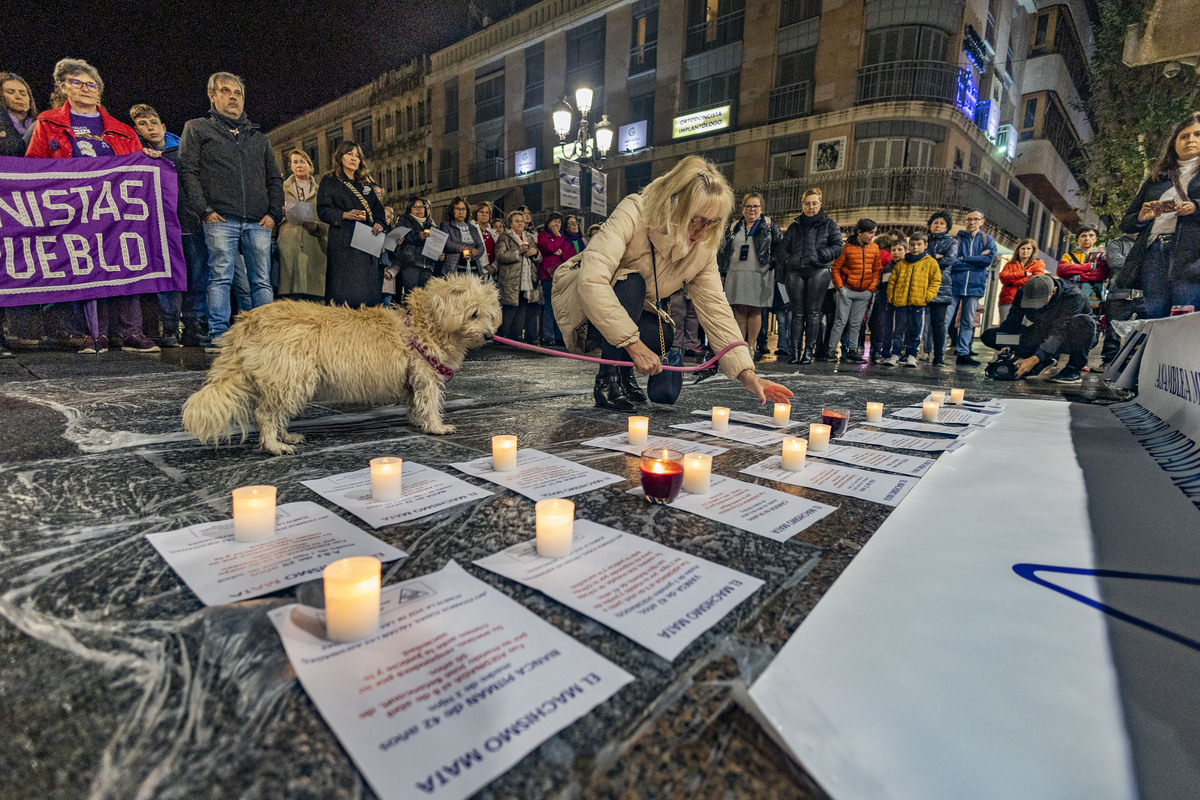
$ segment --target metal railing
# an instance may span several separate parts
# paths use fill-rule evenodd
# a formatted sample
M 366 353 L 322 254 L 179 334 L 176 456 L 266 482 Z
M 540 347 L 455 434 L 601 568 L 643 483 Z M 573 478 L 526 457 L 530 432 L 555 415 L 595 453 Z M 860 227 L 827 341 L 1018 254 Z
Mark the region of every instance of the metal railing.
M 439 169 L 437 180 L 437 191 L 446 191 L 458 187 L 458 172 L 456 168 Z
M 503 179 L 504 175 L 505 158 L 501 157 L 493 157 L 471 162 L 468 169 L 469 184 L 478 184 Z
M 812 93 L 810 80 L 770 90 L 768 101 L 768 124 L 804 116 L 812 114 Z
M 742 40 L 743 34 L 744 10 L 738 10 L 689 27 L 686 33 L 686 56 L 694 55 Z
M 657 41 L 631 47 L 629 75 L 631 76 L 651 71 L 656 69 L 657 55 Z
M 502 95 L 477 102 L 475 109 L 475 121 L 477 124 L 499 118 L 504 116 L 505 108 L 505 97 Z
M 821 11 L 821 0 L 782 0 L 779 26 L 783 27 L 819 15 Z
M 894 168 L 890 169 L 837 173 L 738 187 L 737 196 L 751 191 L 763 194 L 770 214 L 784 227 L 800 212 L 802 196 L 806 189 L 815 186 L 821 188 L 824 212 L 848 224 L 855 208 L 893 208 L 899 213 L 911 214 L 913 209 L 921 209 L 917 216 L 924 218 L 926 210 L 945 209 L 965 213 L 976 208 L 984 213 L 990 227 L 1012 243 L 1026 235 L 1029 220 L 1024 213 L 979 176 L 956 170 L 924 168 Z
M 927 100 L 953 104 L 957 100 L 961 69 L 954 64 L 932 61 L 898 61 L 859 68 L 857 74 L 855 104 L 862 104 L 898 100 Z

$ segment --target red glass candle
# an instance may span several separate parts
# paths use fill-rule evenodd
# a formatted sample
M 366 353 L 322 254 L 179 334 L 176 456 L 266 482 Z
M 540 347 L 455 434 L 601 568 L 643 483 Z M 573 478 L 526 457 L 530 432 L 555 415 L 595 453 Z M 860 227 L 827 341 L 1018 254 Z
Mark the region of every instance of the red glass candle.
M 682 487 L 684 474 L 682 462 L 682 452 L 666 449 L 652 449 L 642 452 L 640 465 L 641 481 L 645 496 L 649 502 L 663 504 L 668 503 L 676 499 Z
M 831 427 L 831 436 L 836 438 L 845 434 L 848 428 L 849 414 L 849 410 L 845 408 L 833 408 L 827 407 L 823 409 L 821 422 Z

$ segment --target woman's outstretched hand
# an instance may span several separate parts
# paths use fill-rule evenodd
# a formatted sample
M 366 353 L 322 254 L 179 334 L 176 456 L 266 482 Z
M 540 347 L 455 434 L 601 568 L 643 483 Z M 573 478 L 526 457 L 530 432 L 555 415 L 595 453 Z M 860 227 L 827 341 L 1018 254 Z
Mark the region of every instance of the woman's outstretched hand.
M 748 391 L 757 396 L 762 404 L 769 400 L 773 402 L 789 402 L 795 395 L 783 385 L 759 377 L 753 370 L 748 369 L 739 374 L 738 379 Z

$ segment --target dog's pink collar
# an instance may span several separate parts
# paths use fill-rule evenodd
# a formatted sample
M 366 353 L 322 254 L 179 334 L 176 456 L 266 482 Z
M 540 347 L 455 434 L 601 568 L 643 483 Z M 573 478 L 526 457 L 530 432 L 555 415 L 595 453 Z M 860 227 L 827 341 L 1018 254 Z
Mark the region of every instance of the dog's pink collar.
M 435 370 L 443 379 L 447 383 L 454 377 L 454 370 L 442 364 L 421 342 L 415 332 L 411 336 L 411 343 L 413 347 Z M 411 328 L 411 317 L 409 314 L 404 320 L 406 327 Z

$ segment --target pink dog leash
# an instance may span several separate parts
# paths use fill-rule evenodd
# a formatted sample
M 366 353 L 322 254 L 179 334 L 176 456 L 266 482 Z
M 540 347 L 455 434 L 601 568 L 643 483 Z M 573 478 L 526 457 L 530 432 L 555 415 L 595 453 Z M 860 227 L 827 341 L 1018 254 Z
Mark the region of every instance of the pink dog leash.
M 498 336 L 493 336 L 493 340 L 500 343 L 543 354 L 588 362 L 621 367 L 634 367 L 633 362 L 597 358 L 559 351 L 525 343 Z M 732 349 L 741 346 L 749 347 L 745 342 L 739 341 L 726 346 L 707 361 L 699 365 L 678 367 L 663 365 L 663 370 L 681 372 L 696 372 L 711 368 L 725 354 Z

